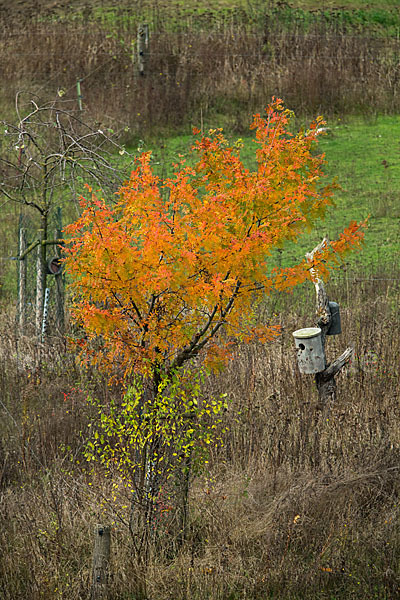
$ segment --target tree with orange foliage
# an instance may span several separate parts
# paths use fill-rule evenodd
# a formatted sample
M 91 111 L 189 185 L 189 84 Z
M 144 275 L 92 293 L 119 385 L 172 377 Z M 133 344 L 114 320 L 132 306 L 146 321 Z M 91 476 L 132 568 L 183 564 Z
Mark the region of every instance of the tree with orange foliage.
M 274 290 L 288 290 L 310 278 L 310 265 L 305 259 L 293 268 L 270 268 L 270 253 L 310 229 L 332 203 L 333 186 L 320 186 L 324 156 L 314 154 L 322 118 L 318 117 L 308 130 L 294 135 L 287 130 L 292 113 L 283 107 L 281 100 L 275 100 L 267 107 L 265 118 L 255 115 L 251 128 L 256 130 L 257 170 L 247 170 L 240 159 L 239 144 L 229 145 L 220 130 L 212 130 L 194 145 L 197 160 L 194 167 L 181 163 L 171 178 L 162 180 L 153 173 L 149 151 L 140 156 L 128 182 L 120 189 L 115 201 L 111 203 L 92 195 L 82 201 L 83 215 L 65 230 L 69 238 L 67 264 L 74 294 L 72 315 L 85 331 L 84 351 L 104 368 L 112 371 L 122 367 L 125 381 L 135 372 L 152 378 L 156 390 L 162 378 L 173 372 L 195 356 L 202 355 L 207 364 L 223 363 L 228 356 L 231 340 L 270 339 L 280 331 L 274 325 L 252 326 L 252 317 L 256 299 Z M 362 236 L 361 225 L 352 222 L 339 238 L 314 257 L 313 272 L 323 277 L 341 254 L 360 243 Z M 92 340 L 98 340 L 95 352 L 91 346 Z
M 256 130 L 256 170 L 246 169 L 240 158 L 240 143 L 231 146 L 218 129 L 199 139 L 192 150 L 198 156 L 193 168 L 182 161 L 171 178 L 162 180 L 152 172 L 150 152 L 141 154 L 128 182 L 119 191 L 113 203 L 91 195 L 82 201 L 82 216 L 66 229 L 68 241 L 66 263 L 73 293 L 72 316 L 86 334 L 79 342 L 84 356 L 127 384 L 123 401 L 100 408 L 100 423 L 86 449 L 87 461 L 97 460 L 114 478 L 114 485 L 118 487 L 116 472 L 130 494 L 132 511 L 128 519 L 137 555 L 145 568 L 160 495 L 172 474 L 179 480 L 182 491 L 181 514 L 187 515 L 188 476 L 194 464 L 205 464 L 203 449 L 215 444 L 226 400 L 201 398 L 200 369 L 185 369 L 185 363 L 197 357 L 204 364 L 220 366 L 229 358 L 233 342 L 255 339 L 266 341 L 279 334 L 279 328 L 271 322 L 259 326 L 255 317 L 257 301 L 274 290 L 289 290 L 313 276 L 323 278 L 342 254 L 362 241 L 362 224 L 351 223 L 336 242 L 331 242 L 313 255 L 312 264 L 305 259 L 291 269 L 271 266 L 273 252 L 312 227 L 332 203 L 333 185 L 321 186 L 323 156 L 314 154 L 322 121 L 319 117 L 307 131 L 293 134 L 288 129 L 291 113 L 276 99 L 266 110 L 266 117 L 255 116 L 251 127 Z M 186 531 L 183 517 L 180 532 Z M 130 525 L 139 514 L 134 528 Z

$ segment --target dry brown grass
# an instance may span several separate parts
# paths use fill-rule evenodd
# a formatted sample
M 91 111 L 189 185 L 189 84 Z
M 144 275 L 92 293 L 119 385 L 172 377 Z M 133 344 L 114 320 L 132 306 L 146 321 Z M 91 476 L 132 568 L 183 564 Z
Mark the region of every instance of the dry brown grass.
M 242 117 L 263 108 L 272 95 L 281 96 L 296 112 L 312 114 L 319 112 L 326 114 L 357 112 L 398 111 L 400 106 L 398 57 L 400 46 L 399 38 L 379 37 L 338 30 L 335 24 L 317 22 L 306 30 L 299 28 L 291 29 L 267 19 L 264 27 L 252 30 L 233 20 L 219 23 L 211 22 L 198 31 L 191 30 L 191 23 L 184 21 L 176 32 L 165 31 L 161 17 L 151 34 L 150 53 L 146 77 L 139 77 L 134 60 L 137 22 L 131 17 L 111 33 L 109 28 L 100 22 L 84 23 L 32 22 L 21 30 L 20 22 L 5 24 L 0 46 L 4 91 L 4 105 L 11 109 L 16 91 L 20 89 L 29 90 L 46 99 L 63 90 L 66 98 L 76 98 L 76 81 L 81 78 L 84 105 L 100 123 L 116 128 L 130 127 L 130 136 L 163 128 L 181 128 L 192 123 L 199 124 L 201 116 L 211 123 L 218 113 L 218 122 L 240 129 L 248 128 Z
M 398 558 L 400 550 L 399 509 L 400 408 L 398 314 L 399 272 L 392 272 L 361 282 L 351 276 L 335 283 L 335 297 L 341 303 L 343 334 L 328 341 L 332 357 L 354 341 L 357 359 L 340 377 L 338 399 L 324 416 L 316 409 L 316 393 L 312 378 L 298 375 L 290 331 L 312 320 L 312 293 L 303 301 L 296 300 L 296 314 L 289 310 L 290 298 L 283 300 L 281 316 L 285 335 L 270 346 L 253 345 L 240 348 L 222 376 L 210 376 L 206 383 L 208 393 L 227 392 L 230 400 L 224 423 L 228 428 L 223 447 L 212 451 L 208 472 L 193 481 L 190 502 L 190 522 L 183 545 L 171 514 L 161 520 L 147 575 L 147 598 L 183 600 L 262 599 L 396 599 L 400 588 Z M 93 528 L 96 522 L 113 522 L 111 598 L 138 598 L 138 571 L 126 522 L 128 512 L 123 494 L 112 502 L 111 482 L 82 465 L 81 452 L 89 421 L 95 417 L 84 400 L 89 392 L 103 398 L 113 393 L 97 375 L 80 373 L 72 359 L 53 349 L 37 369 L 18 369 L 19 359 L 35 349 L 20 341 L 18 357 L 15 337 L 3 329 L 0 378 L 2 447 L 0 454 L 1 494 L 0 517 L 0 597 L 11 600 L 62 598 L 76 600 L 86 597 L 89 590 Z

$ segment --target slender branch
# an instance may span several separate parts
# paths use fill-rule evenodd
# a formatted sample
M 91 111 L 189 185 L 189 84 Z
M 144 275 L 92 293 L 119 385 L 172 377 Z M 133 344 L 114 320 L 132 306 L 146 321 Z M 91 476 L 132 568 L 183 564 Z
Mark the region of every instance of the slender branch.
M 124 305 L 119 298 L 117 294 L 113 291 L 111 291 L 111 293 L 114 298 L 119 305 L 119 306 L 125 310 L 122 311 L 126 314 L 130 314 L 130 309 L 129 307 L 125 307 Z M 131 300 L 132 307 L 133 309 L 136 313 L 140 320 L 141 320 L 141 315 L 135 303 Z M 140 323 L 134 318 L 132 318 L 133 322 L 138 326 L 140 326 Z
M 17 203 L 24 204 L 28 206 L 32 206 L 38 210 L 41 214 L 44 210 L 39 205 L 34 202 L 26 200 L 25 198 L 19 199 L 10 195 L 4 188 L 3 186 L 0 186 L 0 193 L 2 193 L 10 200 Z
M 36 240 L 30 244 L 22 254 L 18 257 L 20 259 L 18 260 L 23 260 L 32 250 L 40 244 L 40 240 Z

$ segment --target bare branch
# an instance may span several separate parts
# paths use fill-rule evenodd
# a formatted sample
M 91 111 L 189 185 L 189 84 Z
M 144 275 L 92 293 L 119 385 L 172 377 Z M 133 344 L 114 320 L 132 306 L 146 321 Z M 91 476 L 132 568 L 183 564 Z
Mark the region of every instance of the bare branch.
M 115 192 L 127 176 L 111 160 L 111 154 L 107 150 L 107 146 L 113 150 L 125 151 L 116 141 L 102 131 L 76 116 L 73 110 L 69 110 L 62 106 L 62 101 L 52 101 L 41 105 L 36 99 L 30 99 L 29 105 L 22 105 L 22 92 L 17 92 L 15 106 L 18 122 L 9 124 L 3 121 L 6 128 L 3 138 L 8 144 L 8 149 L 3 147 L 0 163 L 4 166 L 3 180 L 7 181 L 7 189 L 2 185 L 2 191 L 8 199 L 35 208 L 41 212 L 50 210 L 57 189 L 61 189 L 66 186 L 72 191 L 72 199 L 76 202 L 79 187 L 77 178 L 80 174 L 89 185 L 94 185 L 106 193 Z M 19 152 L 18 157 L 14 159 L 16 148 Z
M 322 376 L 325 380 L 326 379 L 333 377 L 340 372 L 341 369 L 350 361 L 352 357 L 354 352 L 354 348 L 348 347 L 340 356 L 323 371 Z

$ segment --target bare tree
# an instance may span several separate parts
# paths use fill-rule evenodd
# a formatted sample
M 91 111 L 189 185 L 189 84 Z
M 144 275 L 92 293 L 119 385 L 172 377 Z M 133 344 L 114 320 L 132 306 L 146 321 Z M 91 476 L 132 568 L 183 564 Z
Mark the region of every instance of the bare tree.
M 125 174 L 129 168 L 130 160 L 121 160 L 120 155 L 127 154 L 125 150 L 116 140 L 116 135 L 110 130 L 103 131 L 99 127 L 85 119 L 85 114 L 73 109 L 70 101 L 64 101 L 60 98 L 49 102 L 40 103 L 38 99 L 31 98 L 28 102 L 23 102 L 23 94 L 18 92 L 15 100 L 16 119 L 14 123 L 2 121 L 3 129 L 0 133 L 0 194 L 8 200 L 31 208 L 39 215 L 40 221 L 37 239 L 32 243 L 39 246 L 38 257 L 37 316 L 39 320 L 43 310 L 44 292 L 46 285 L 47 265 L 46 261 L 48 241 L 49 220 L 52 212 L 56 206 L 75 207 L 75 212 L 79 212 L 79 199 L 86 183 L 110 198 L 126 178 Z

